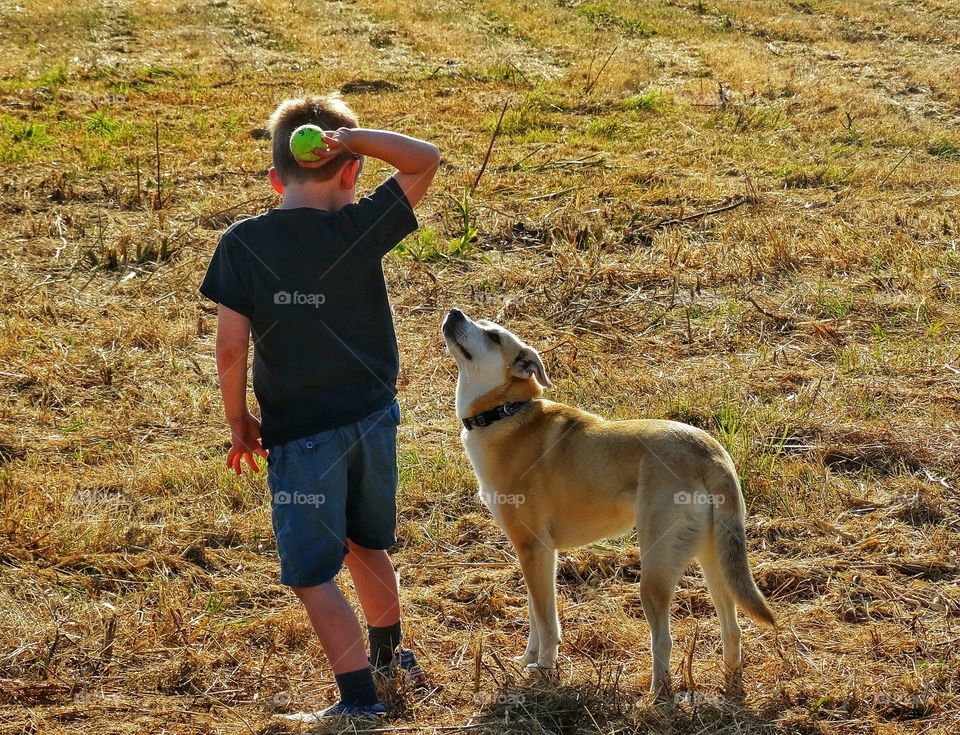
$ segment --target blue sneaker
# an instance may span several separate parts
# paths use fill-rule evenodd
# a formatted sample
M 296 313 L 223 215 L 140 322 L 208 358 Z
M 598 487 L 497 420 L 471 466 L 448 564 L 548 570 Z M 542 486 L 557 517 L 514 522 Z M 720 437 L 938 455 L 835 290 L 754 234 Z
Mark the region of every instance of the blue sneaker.
M 370 705 L 346 705 L 342 701 L 318 713 L 323 718 L 338 718 L 342 717 L 359 718 L 377 718 L 388 713 L 387 707 L 381 703 L 377 703 Z
M 350 720 L 375 720 L 387 714 L 388 710 L 386 706 L 381 703 L 369 705 L 346 705 L 342 701 L 319 712 L 281 715 L 283 719 L 300 722 L 306 724 L 327 726 Z
M 386 678 L 393 678 L 399 672 L 404 672 L 409 678 L 415 688 L 421 688 L 427 686 L 427 676 L 425 671 L 421 668 L 417 662 L 414 652 L 409 649 L 402 649 L 389 665 L 374 668 L 374 672 Z

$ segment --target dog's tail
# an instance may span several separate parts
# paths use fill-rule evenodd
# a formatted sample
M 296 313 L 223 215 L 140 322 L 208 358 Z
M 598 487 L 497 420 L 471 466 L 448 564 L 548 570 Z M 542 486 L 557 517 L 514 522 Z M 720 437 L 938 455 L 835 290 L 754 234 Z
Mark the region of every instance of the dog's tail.
M 720 471 L 717 484 L 721 492 L 715 493 L 714 514 L 714 538 L 715 548 L 726 582 L 741 609 L 755 621 L 776 628 L 776 618 L 768 603 L 756 584 L 750 569 L 747 554 L 744 503 L 736 473 L 731 464 Z

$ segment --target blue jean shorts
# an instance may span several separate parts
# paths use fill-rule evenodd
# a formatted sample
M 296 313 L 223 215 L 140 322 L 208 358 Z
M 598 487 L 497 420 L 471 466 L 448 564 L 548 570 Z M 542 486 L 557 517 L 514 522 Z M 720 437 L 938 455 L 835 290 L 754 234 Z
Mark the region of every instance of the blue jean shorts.
M 354 423 L 271 447 L 268 460 L 268 482 L 271 493 L 272 522 L 281 563 L 281 583 L 293 587 L 307 587 L 326 583 L 336 576 L 348 551 L 347 538 L 360 546 L 372 549 L 387 549 L 396 543 L 396 495 L 398 480 L 396 440 L 400 416 L 399 403 L 394 403 Z

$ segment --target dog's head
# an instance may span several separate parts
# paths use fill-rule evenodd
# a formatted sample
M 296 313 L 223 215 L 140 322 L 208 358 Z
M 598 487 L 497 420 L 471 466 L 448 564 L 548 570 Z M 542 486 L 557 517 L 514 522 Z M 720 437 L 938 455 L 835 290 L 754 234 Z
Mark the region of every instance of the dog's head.
M 525 400 L 542 395 L 542 388 L 551 386 L 540 357 L 535 349 L 525 344 L 509 331 L 495 323 L 483 320 L 474 322 L 458 309 L 452 309 L 444 319 L 440 328 L 448 350 L 458 366 L 458 377 L 456 401 L 457 415 L 462 418 L 482 412 L 506 402 Z

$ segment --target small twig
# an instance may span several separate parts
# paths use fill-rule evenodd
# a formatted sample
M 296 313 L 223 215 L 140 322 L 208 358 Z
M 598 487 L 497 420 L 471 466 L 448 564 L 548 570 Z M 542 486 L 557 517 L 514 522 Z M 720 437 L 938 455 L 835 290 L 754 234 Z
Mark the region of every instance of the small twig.
M 699 632 L 699 624 L 695 620 L 695 626 L 692 638 L 686 654 L 685 662 L 687 685 L 688 689 L 691 693 L 691 700 L 693 703 L 696 685 L 693 675 L 693 662 L 694 654 Z
M 583 91 L 583 95 L 589 95 L 593 88 L 594 88 L 603 72 L 618 49 L 618 45 L 615 45 L 597 72 L 596 76 L 590 81 L 588 70 L 588 82 Z
M 138 207 L 142 207 L 143 198 L 142 194 L 141 177 L 141 172 L 139 159 L 138 155 L 135 159 L 136 171 L 136 181 L 137 199 Z
M 571 192 L 579 188 L 579 186 L 573 186 L 565 189 L 528 198 L 528 201 L 535 201 L 554 198 L 558 197 Z
M 471 188 L 471 193 L 475 191 L 485 170 L 490 159 L 495 141 L 500 131 L 503 120 L 509 104 L 509 100 L 505 100 L 499 117 L 488 146 L 484 159 Z
M 678 287 L 678 282 L 677 278 L 674 278 L 670 301 L 669 303 L 658 316 L 646 325 L 643 329 L 639 331 L 639 335 L 642 336 L 655 326 L 673 309 L 676 304 L 676 300 Z
M 899 160 L 888 172 L 878 184 L 876 188 L 880 188 L 890 177 L 904 162 L 911 153 L 916 149 L 919 144 L 914 144 Z
M 526 76 L 520 68 L 512 61 L 506 62 L 515 70 L 518 75 L 522 78 L 524 82 L 531 86 L 535 86 Z
M 224 45 L 219 39 L 215 39 L 216 44 L 228 59 L 230 63 L 235 69 L 238 65 L 236 58 Z
M 779 324 L 783 325 L 791 323 L 793 321 L 790 317 L 786 317 L 769 311 L 758 304 L 756 300 L 750 295 L 746 295 L 743 297 L 763 315 L 775 321 Z
M 678 224 L 688 221 L 705 217 L 731 210 L 751 202 L 749 197 L 740 197 L 727 204 L 717 207 L 704 210 L 690 215 L 686 215 L 671 219 L 663 220 L 654 225 L 652 229 L 658 229 L 666 226 Z
M 155 119 L 155 145 L 156 167 L 156 196 L 154 204 L 154 209 L 157 210 L 161 209 L 162 205 L 161 194 L 161 165 L 159 141 L 159 121 Z
M 531 167 L 527 171 L 534 172 L 548 169 L 581 166 L 603 165 L 605 160 L 600 152 L 596 152 L 579 159 L 567 159 L 555 161 L 551 161 Z

